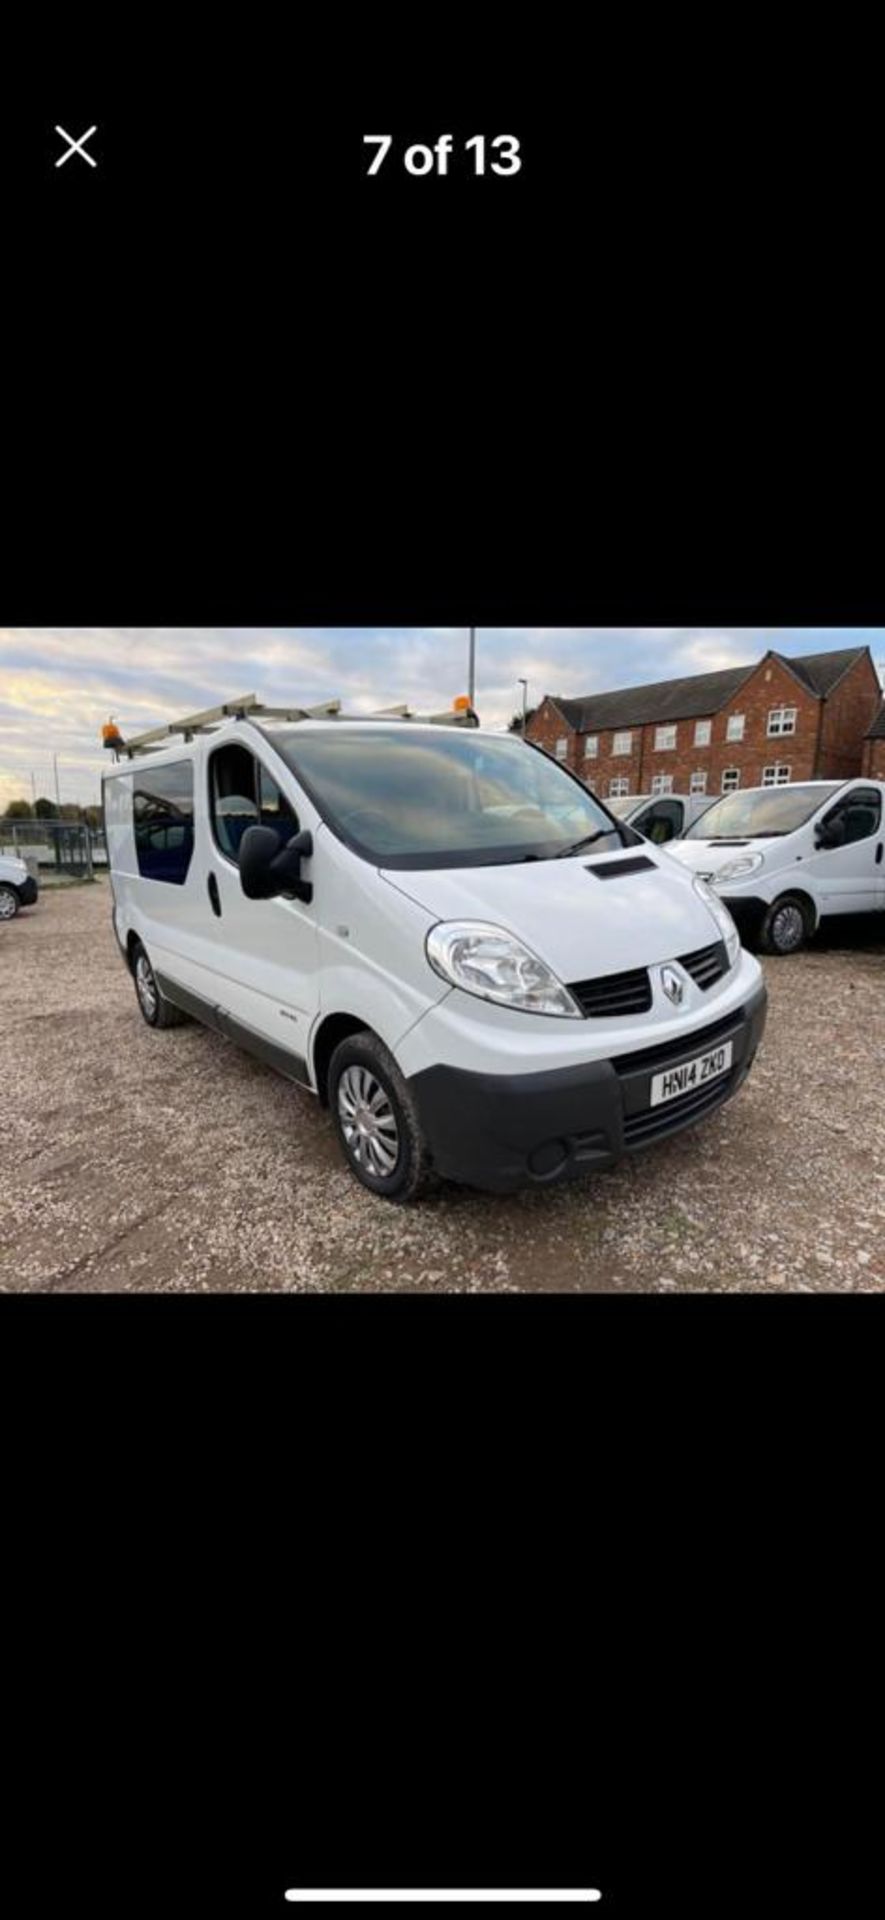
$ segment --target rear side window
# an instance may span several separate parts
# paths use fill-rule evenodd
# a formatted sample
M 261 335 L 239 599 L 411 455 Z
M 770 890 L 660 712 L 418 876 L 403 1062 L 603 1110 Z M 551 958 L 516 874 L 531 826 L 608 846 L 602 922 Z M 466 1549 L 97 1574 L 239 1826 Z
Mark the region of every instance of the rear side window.
M 138 871 L 141 877 L 180 886 L 186 878 L 193 851 L 193 766 L 189 760 L 151 769 L 149 764 L 138 768 L 133 785 L 133 824 Z
M 214 838 L 221 852 L 238 863 L 240 845 L 244 834 L 249 827 L 259 824 L 272 827 L 284 842 L 298 832 L 298 822 L 293 808 L 274 780 L 248 749 L 238 744 L 229 744 L 213 753 L 209 765 L 210 814 Z

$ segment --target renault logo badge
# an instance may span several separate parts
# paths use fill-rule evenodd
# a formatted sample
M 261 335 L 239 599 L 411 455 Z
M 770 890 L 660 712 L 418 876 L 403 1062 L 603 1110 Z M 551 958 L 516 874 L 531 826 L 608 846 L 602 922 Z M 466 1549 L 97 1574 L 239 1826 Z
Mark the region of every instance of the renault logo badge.
M 680 1005 L 684 997 L 684 986 L 681 978 L 671 966 L 664 966 L 661 971 L 661 978 L 663 989 L 669 1000 L 675 1005 Z

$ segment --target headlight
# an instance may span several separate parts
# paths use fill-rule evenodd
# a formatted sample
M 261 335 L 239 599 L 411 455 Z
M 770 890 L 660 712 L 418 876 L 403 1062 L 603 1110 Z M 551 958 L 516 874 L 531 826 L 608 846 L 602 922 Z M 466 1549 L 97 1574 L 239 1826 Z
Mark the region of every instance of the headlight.
M 695 889 L 709 909 L 719 929 L 726 946 L 730 967 L 735 965 L 740 949 L 740 936 L 731 915 L 723 902 L 713 888 L 699 875 L 694 875 L 693 882 Z
M 740 856 L 726 863 L 715 875 L 716 884 L 725 881 L 741 878 L 757 870 L 764 862 L 764 855 L 757 852 Z
M 513 935 L 494 925 L 471 921 L 460 923 L 441 923 L 430 929 L 425 943 L 428 962 L 443 979 L 465 991 L 495 1003 L 529 1012 L 582 1019 L 580 1007 L 548 967 Z

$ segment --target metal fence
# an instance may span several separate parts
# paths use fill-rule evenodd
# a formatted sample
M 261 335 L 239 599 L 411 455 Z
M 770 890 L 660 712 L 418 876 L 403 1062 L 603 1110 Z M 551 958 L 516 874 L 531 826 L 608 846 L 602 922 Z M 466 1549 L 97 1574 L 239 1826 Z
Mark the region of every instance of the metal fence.
M 0 820 L 0 851 L 23 858 L 32 870 L 35 861 L 42 880 L 93 879 L 96 865 L 106 865 L 103 836 L 93 834 L 87 825 L 75 822 L 48 820 L 14 821 Z M 101 849 L 93 845 L 96 840 L 101 840 Z

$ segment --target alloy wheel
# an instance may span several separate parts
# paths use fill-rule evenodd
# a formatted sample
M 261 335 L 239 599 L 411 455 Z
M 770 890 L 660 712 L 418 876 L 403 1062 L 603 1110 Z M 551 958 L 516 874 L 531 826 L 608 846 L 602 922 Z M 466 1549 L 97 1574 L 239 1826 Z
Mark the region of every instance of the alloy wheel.
M 780 952 L 792 951 L 801 944 L 805 934 L 805 921 L 800 908 L 794 902 L 788 902 L 777 911 L 772 922 L 772 936 L 774 944 Z
M 368 1068 L 360 1065 L 350 1065 L 344 1069 L 338 1084 L 337 1095 L 338 1114 L 345 1142 L 354 1160 L 373 1176 L 382 1178 L 391 1176 L 397 1164 L 400 1144 L 397 1122 L 390 1099 L 382 1084 Z
M 146 1018 L 151 1022 L 155 1019 L 159 1002 L 158 992 L 150 964 L 145 953 L 140 951 L 136 961 L 135 980 L 139 1001 Z

